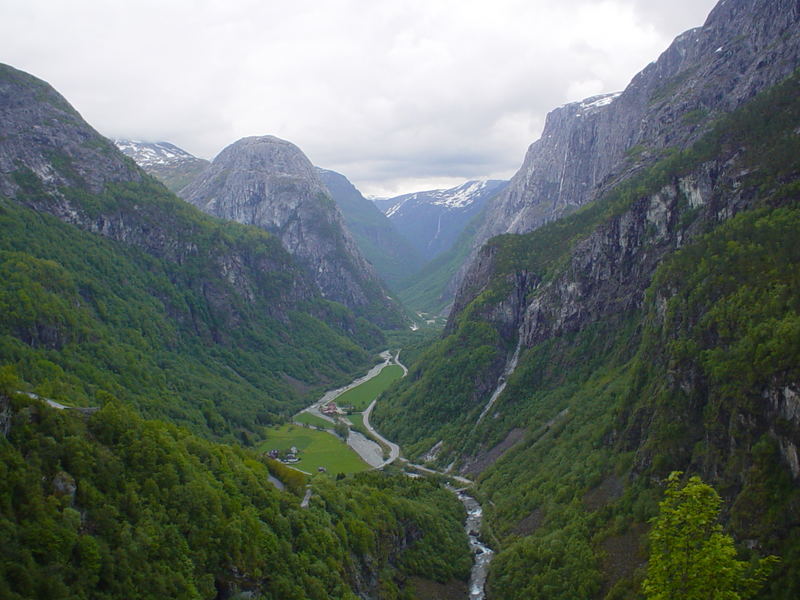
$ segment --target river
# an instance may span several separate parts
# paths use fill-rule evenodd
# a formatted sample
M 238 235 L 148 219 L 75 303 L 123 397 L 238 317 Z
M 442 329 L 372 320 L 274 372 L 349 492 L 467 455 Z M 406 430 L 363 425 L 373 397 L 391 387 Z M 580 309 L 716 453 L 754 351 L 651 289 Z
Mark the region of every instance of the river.
M 469 543 L 474 559 L 469 582 L 469 600 L 483 600 L 485 596 L 485 583 L 487 578 L 489 565 L 495 552 L 480 540 L 480 535 L 483 513 L 482 508 L 476 499 L 461 490 L 450 489 L 455 492 L 467 511 L 467 517 L 465 525 L 465 530 L 469 539 Z

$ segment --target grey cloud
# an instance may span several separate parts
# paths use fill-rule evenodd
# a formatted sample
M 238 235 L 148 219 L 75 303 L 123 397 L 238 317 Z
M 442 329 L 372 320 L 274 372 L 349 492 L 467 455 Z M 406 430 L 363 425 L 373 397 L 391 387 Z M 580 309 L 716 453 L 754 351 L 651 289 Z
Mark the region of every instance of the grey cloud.
M 520 164 L 527 146 L 539 135 L 547 111 L 584 94 L 621 89 L 637 71 L 659 54 L 676 34 L 703 21 L 713 0 L 675 0 L 669 4 L 644 0 L 563 0 L 559 2 L 539 0 L 409 0 L 402 2 L 345 0 L 280 2 L 268 0 L 176 0 L 166 3 L 155 0 L 72 0 L 67 4 L 41 0 L 5 0 L 0 39 L 4 40 L 4 60 L 51 82 L 105 135 L 169 140 L 206 159 L 239 137 L 269 133 L 294 141 L 319 165 L 338 170 L 366 188 L 386 188 L 417 180 L 466 178 L 513 172 Z

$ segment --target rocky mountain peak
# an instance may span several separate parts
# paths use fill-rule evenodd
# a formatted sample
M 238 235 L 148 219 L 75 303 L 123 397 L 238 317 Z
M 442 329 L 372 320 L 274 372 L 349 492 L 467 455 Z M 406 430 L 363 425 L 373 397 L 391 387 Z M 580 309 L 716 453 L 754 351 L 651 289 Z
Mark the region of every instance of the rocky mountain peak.
M 163 165 L 179 161 L 197 159 L 193 155 L 171 143 L 163 141 L 157 142 L 148 142 L 136 140 L 118 139 L 113 139 L 114 143 L 122 152 L 136 161 L 138 165 L 144 168 L 159 165 Z
M 151 175 L 162 181 L 171 191 L 176 192 L 192 182 L 208 165 L 209 161 L 197 157 L 171 143 L 163 141 L 157 142 L 150 142 L 122 139 L 115 139 L 114 143 L 123 153 L 131 158 L 143 169 Z
M 116 151 L 112 143 L 86 124 L 76 110 L 50 85 L 30 75 L 7 65 L 0 64 L 0 122 L 2 126 L 2 143 L 0 147 L 0 194 L 14 197 L 19 189 L 11 175 L 23 168 L 35 174 L 43 187 L 58 198 L 60 186 L 85 187 L 93 192 L 100 192 L 107 183 L 137 181 L 142 177 L 140 171 Z M 61 210 L 54 209 L 58 213 L 68 210 L 65 203 Z
M 365 260 L 345 226 L 343 218 L 311 162 L 296 145 L 271 135 L 244 138 L 226 147 L 197 179 L 180 191 L 179 195 L 202 210 L 217 217 L 258 226 L 278 236 L 284 245 L 310 272 L 325 297 L 342 303 L 381 325 L 394 326 L 403 323 L 399 311 L 382 286 L 370 264 Z

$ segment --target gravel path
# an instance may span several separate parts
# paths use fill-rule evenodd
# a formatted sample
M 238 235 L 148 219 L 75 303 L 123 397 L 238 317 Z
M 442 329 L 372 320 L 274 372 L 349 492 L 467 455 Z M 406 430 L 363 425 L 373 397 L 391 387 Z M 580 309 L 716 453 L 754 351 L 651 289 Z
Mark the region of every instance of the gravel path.
M 380 468 L 385 464 L 383 458 L 383 451 L 380 445 L 358 432 L 351 430 L 346 443 L 359 454 L 364 461 L 374 468 Z

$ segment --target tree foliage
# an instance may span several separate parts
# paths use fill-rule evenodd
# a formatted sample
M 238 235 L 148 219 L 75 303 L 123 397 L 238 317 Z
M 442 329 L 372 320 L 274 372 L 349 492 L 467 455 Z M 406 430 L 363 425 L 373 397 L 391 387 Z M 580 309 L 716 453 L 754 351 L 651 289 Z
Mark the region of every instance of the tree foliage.
M 643 589 L 648 600 L 743 600 L 752 596 L 764 582 L 776 558 L 772 556 L 760 560 L 754 565 L 738 559 L 732 536 L 724 533 L 718 521 L 722 500 L 715 490 L 695 476 L 682 483 L 680 472 L 673 472 L 669 477 L 664 499 L 659 506 L 659 515 L 652 520 L 653 527 L 649 536 L 651 553 Z
M 268 466 L 252 451 L 210 442 L 178 427 L 158 421 L 144 421 L 127 407 L 111 401 L 89 418 L 68 410 L 57 411 L 22 395 L 3 396 L 17 384 L 8 370 L 0 370 L 0 404 L 11 421 L 7 438 L 0 436 L 0 599 L 62 599 L 182 598 L 195 600 L 235 596 L 238 592 L 273 600 L 345 598 L 355 600 L 359 585 L 385 585 L 392 590 L 409 575 L 445 581 L 467 578 L 471 558 L 462 525 L 463 509 L 453 494 L 431 482 L 373 472 L 335 482 L 323 475 L 311 481 L 312 497 L 308 508 L 299 507 L 306 486 L 289 478 L 284 482 L 299 495 L 278 491 L 269 480 Z M 282 479 L 285 471 L 274 471 Z

